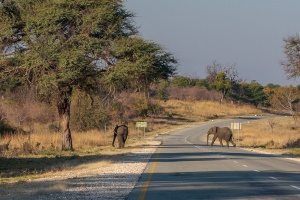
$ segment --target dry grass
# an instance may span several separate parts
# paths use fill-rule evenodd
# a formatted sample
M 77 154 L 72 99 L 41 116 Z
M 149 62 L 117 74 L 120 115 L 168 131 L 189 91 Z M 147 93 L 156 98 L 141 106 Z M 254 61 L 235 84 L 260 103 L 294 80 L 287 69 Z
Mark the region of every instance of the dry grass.
M 152 138 L 158 134 L 162 134 L 189 124 L 214 118 L 239 115 L 258 114 L 262 112 L 250 106 L 239 106 L 231 104 L 220 104 L 216 102 L 202 102 L 196 101 L 190 102 L 170 100 L 166 102 L 161 101 L 157 102 L 164 108 L 166 115 L 161 114 L 155 117 L 144 119 L 136 119 L 136 121 L 148 121 L 145 139 L 143 135 L 143 129 L 139 129 L 139 135 L 134 121 L 129 123 L 129 136 L 124 149 L 118 149 L 111 146 L 114 124 L 107 128 L 106 134 L 104 131 L 93 130 L 86 132 L 72 132 L 73 146 L 76 151 L 61 151 L 61 142 L 62 134 L 49 131 L 48 125 L 34 124 L 34 132 L 30 134 L 17 134 L 0 138 L 0 145 L 4 144 L 10 141 L 9 150 L 4 150 L 0 151 L 0 162 L 5 164 L 0 165 L 0 175 L 1 179 L 0 183 L 21 181 L 25 181 L 29 179 L 38 178 L 42 176 L 50 176 L 71 169 L 80 169 L 88 166 L 95 167 L 108 164 L 124 154 L 129 153 L 135 149 L 143 147 L 148 138 Z M 244 143 L 252 136 L 243 135 Z M 248 130 L 245 128 L 252 128 L 250 123 L 242 130 Z M 275 125 L 274 131 L 278 127 Z
M 136 119 L 136 121 L 148 121 L 148 126 L 145 133 L 150 136 L 155 134 L 167 132 L 171 129 L 186 125 L 195 122 L 204 121 L 208 119 L 229 116 L 253 114 L 258 114 L 262 112 L 250 106 L 239 106 L 231 104 L 220 104 L 216 102 L 203 102 L 197 101 L 191 102 L 171 100 L 166 102 L 160 101 L 156 103 L 160 104 L 164 109 L 166 114 L 165 116 L 157 116 L 154 118 L 140 119 Z M 35 132 L 28 134 L 16 134 L 0 138 L 0 146 L 9 142 L 9 151 L 0 150 L 0 154 L 4 157 L 18 157 L 30 154 L 48 156 L 61 154 L 61 140 L 62 136 L 60 133 L 52 132 L 48 129 L 48 125 L 34 124 L 32 128 Z M 77 152 L 84 153 L 91 153 L 103 150 L 103 147 L 110 146 L 112 140 L 113 126 L 107 128 L 106 132 L 97 130 L 93 130 L 86 132 L 72 132 L 73 145 Z M 143 129 L 139 129 L 139 134 L 134 122 L 129 122 L 129 129 L 130 131 L 128 145 L 143 135 Z
M 254 121 L 247 123 L 243 124 L 242 129 L 240 133 L 240 145 L 246 147 L 250 147 L 266 149 L 272 150 L 278 152 L 297 155 L 300 155 L 300 138 L 299 125 L 295 122 L 293 118 L 289 117 L 281 117 L 279 118 L 273 118 L 264 120 Z
M 216 102 L 209 102 L 207 101 L 203 102 L 197 101 L 191 102 L 171 100 L 166 102 L 161 101 L 157 102 L 164 108 L 166 115 L 162 116 L 157 116 L 154 118 L 140 119 L 136 119 L 136 121 L 148 121 L 148 126 L 146 132 L 147 135 L 154 135 L 162 132 L 166 132 L 175 127 L 176 128 L 190 123 L 207 120 L 207 119 L 231 116 L 253 114 L 258 114 L 262 112 L 250 106 L 239 106 L 232 104 L 220 104 Z M 9 151 L 4 151 L 0 152 L 5 157 L 16 157 L 29 154 L 40 154 L 44 155 L 57 154 L 52 152 L 59 152 L 61 149 L 61 140 L 62 136 L 60 133 L 52 132 L 48 129 L 48 124 L 34 124 L 29 127 L 35 131 L 29 134 L 14 134 L 9 136 L 1 137 L 0 144 L 5 144 L 10 140 Z M 106 132 L 97 130 L 93 130 L 86 132 L 77 132 L 73 131 L 72 134 L 73 145 L 76 150 L 90 152 L 99 151 L 98 147 L 109 146 L 112 140 L 113 126 L 107 128 Z M 129 122 L 129 128 L 130 132 L 129 143 L 131 139 L 135 140 L 139 136 L 143 136 L 143 129 L 140 129 L 138 135 L 138 130 L 135 126 L 135 122 Z
M 175 114 L 180 114 L 184 116 L 194 117 L 195 118 L 199 120 L 204 120 L 219 117 L 234 116 L 252 114 L 261 114 L 262 112 L 252 106 L 245 105 L 241 106 L 234 104 L 221 104 L 217 102 L 207 101 L 199 101 L 191 102 L 171 100 L 164 105 L 166 112 L 170 114 L 170 115 Z

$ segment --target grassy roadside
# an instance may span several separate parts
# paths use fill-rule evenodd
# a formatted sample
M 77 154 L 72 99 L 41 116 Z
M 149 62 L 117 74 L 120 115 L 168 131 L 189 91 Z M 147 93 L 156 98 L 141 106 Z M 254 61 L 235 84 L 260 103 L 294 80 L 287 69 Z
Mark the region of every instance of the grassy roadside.
M 86 171 L 106 166 L 120 159 L 127 154 L 138 151 L 143 148 L 148 146 L 148 142 L 158 134 L 163 134 L 175 129 L 185 127 L 188 123 L 174 117 L 170 123 L 164 123 L 163 126 L 159 126 L 151 129 L 151 131 L 147 131 L 145 137 L 144 137 L 140 131 L 139 135 L 135 129 L 129 136 L 124 149 L 119 149 L 111 146 L 112 136 L 107 136 L 107 144 L 101 143 L 101 145 L 95 145 L 79 147 L 73 151 L 63 151 L 55 150 L 39 151 L 29 154 L 23 154 L 16 156 L 12 156 L 0 157 L 0 185 L 7 183 L 23 182 L 39 178 L 55 176 L 59 176 L 69 171 L 84 170 Z M 74 138 L 79 137 L 78 139 L 84 137 L 88 137 L 88 135 L 76 135 L 79 133 L 74 133 Z
M 292 156 L 296 157 L 300 157 L 300 129 L 298 121 L 290 117 L 276 117 L 267 119 L 264 120 L 252 121 L 248 123 L 244 123 L 240 132 L 240 146 L 249 148 L 270 153 Z
M 75 132 L 72 133 L 75 151 L 60 151 L 60 144 L 61 135 L 57 133 L 44 132 L 45 128 L 41 125 L 37 125 L 37 131 L 29 136 L 27 135 L 15 135 L 11 137 L 1 138 L 1 144 L 10 141 L 10 149 L 7 151 L 2 151 L 0 155 L 0 184 L 16 182 L 21 182 L 43 177 L 55 176 L 72 170 L 91 169 L 107 165 L 147 145 L 147 142 L 158 134 L 163 134 L 176 129 L 181 128 L 194 123 L 198 123 L 216 118 L 224 118 L 233 116 L 262 114 L 261 111 L 249 106 L 238 106 L 231 104 L 226 104 L 222 105 L 212 102 L 194 102 L 168 101 L 162 104 L 166 114 L 165 116 L 159 116 L 147 119 L 138 119 L 135 121 L 147 121 L 148 125 L 145 138 L 142 134 L 142 130 L 138 131 L 135 126 L 135 122 L 129 123 L 129 137 L 126 143 L 126 149 L 117 149 L 111 146 L 112 136 L 112 128 L 108 129 L 106 133 L 103 131 Z M 244 124 L 241 134 L 241 145 L 247 147 L 262 147 L 263 143 L 268 150 L 270 146 L 266 145 L 270 139 L 264 141 L 264 137 L 270 138 L 270 135 L 261 134 L 261 132 L 269 132 L 269 121 L 260 124 L 260 121 Z M 284 120 L 274 121 L 273 132 L 271 133 L 276 135 L 275 130 L 280 132 L 291 125 L 281 129 L 278 128 L 282 125 L 278 125 Z M 292 128 L 292 132 L 296 137 L 288 137 L 291 143 L 299 138 L 299 131 L 298 127 Z M 262 144 L 258 143 L 250 143 L 256 139 L 263 141 Z M 273 138 L 274 144 L 277 144 L 276 140 Z M 292 147 L 288 149 L 295 151 Z M 296 151 L 293 155 L 298 155 Z M 282 147 L 275 146 L 277 149 Z M 260 130 L 258 126 L 262 127 Z

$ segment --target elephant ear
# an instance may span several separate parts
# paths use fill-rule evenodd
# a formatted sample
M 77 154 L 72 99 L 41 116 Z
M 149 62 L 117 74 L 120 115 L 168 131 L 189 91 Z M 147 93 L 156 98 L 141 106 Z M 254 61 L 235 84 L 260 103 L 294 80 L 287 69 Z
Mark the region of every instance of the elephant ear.
M 220 128 L 216 126 L 215 129 L 215 133 L 217 133 L 219 129 Z
M 213 129 L 214 134 L 218 133 L 217 132 L 217 128 L 219 128 L 215 126 Z

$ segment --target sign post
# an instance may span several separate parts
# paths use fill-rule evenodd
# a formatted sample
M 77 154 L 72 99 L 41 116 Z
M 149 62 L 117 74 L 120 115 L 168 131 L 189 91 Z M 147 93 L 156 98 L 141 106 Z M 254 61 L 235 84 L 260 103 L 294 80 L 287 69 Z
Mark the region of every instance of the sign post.
M 238 144 L 239 146 L 240 137 L 241 123 L 233 122 L 235 123 L 231 123 L 231 128 L 234 132 L 234 130 L 238 130 Z
M 145 129 L 147 126 L 147 122 L 136 122 L 136 126 L 138 129 L 138 137 L 139 135 L 139 130 L 140 126 L 142 128 L 144 128 L 144 138 L 145 136 Z

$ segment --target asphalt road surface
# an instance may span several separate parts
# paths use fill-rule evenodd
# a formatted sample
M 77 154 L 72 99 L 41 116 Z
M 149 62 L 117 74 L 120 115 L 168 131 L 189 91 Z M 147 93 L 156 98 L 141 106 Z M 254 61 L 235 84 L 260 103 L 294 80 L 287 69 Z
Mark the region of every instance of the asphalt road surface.
M 198 199 L 266 199 L 300 199 L 300 163 L 283 158 L 279 156 L 267 154 L 261 154 L 239 148 L 229 147 L 220 147 L 217 139 L 213 147 L 207 146 L 204 140 L 206 133 L 211 126 L 230 126 L 231 122 L 247 123 L 258 118 L 254 117 L 252 118 L 243 118 L 210 122 L 192 126 L 172 132 L 157 139 L 162 140 L 162 144 L 153 155 L 139 181 L 136 185 L 134 189 L 127 198 L 127 200 L 174 200 L 181 199 L 185 200 Z

